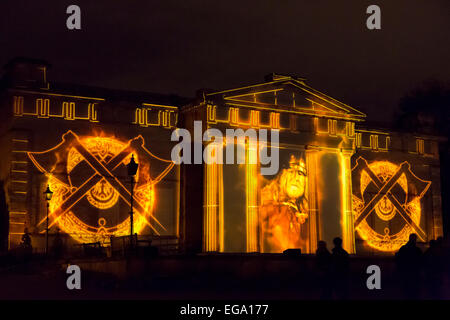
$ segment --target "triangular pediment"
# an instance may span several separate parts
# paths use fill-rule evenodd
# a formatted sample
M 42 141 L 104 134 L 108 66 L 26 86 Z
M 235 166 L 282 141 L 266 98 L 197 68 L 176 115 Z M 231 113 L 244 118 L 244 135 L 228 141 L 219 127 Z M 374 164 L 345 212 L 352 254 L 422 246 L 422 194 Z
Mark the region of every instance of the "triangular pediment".
M 309 115 L 315 115 L 323 117 L 342 118 L 346 118 L 358 121 L 364 120 L 365 114 L 307 85 L 303 79 L 286 76 L 280 76 L 270 81 L 254 85 L 207 94 L 208 99 L 227 104 L 244 107 L 280 110 Z

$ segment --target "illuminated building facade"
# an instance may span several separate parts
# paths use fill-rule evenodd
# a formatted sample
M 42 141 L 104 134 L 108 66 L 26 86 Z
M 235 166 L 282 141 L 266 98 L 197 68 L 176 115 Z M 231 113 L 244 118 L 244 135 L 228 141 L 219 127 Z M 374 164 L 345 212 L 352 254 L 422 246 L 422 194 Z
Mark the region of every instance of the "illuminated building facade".
M 1 126 L 2 165 L 0 171 L 9 210 L 2 216 L 9 226 L 5 238 L 10 249 L 16 247 L 27 227 L 37 248 L 43 248 L 46 216 L 46 201 L 41 194 L 48 184 L 54 193 L 49 208 L 50 234 L 60 230 L 71 244 L 109 241 L 109 237 L 127 235 L 130 228 L 129 214 L 131 186 L 125 167 L 133 154 L 139 165 L 134 192 L 134 230 L 141 235 L 177 237 L 185 251 L 278 253 L 290 248 L 300 248 L 306 253 L 315 252 L 319 239 L 330 243 L 335 236 L 342 236 L 344 248 L 351 253 L 389 253 L 397 250 L 413 231 L 423 243 L 442 235 L 442 224 L 438 137 L 417 136 L 364 127 L 365 114 L 312 88 L 301 78 L 271 74 L 262 83 L 224 91 L 199 91 L 195 99 L 76 86 L 63 87 L 47 81 L 47 63 L 42 61 L 18 59 L 6 65 L 1 100 L 3 118 Z M 173 164 L 170 152 L 176 143 L 170 140 L 175 128 L 186 128 L 194 134 L 194 121 L 202 121 L 202 129 L 274 129 L 279 131 L 279 170 L 275 175 L 263 176 L 260 172 L 258 147 L 245 139 L 245 164 Z

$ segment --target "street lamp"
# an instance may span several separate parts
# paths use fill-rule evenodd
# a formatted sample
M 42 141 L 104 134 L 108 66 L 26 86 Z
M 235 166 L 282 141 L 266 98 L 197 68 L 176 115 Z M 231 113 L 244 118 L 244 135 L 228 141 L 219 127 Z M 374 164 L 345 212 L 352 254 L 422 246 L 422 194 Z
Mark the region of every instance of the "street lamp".
M 48 240 L 49 222 L 49 203 L 52 197 L 53 193 L 50 189 L 48 184 L 46 191 L 43 192 L 44 196 L 44 198 L 47 202 L 46 222 L 46 249 L 45 253 L 48 254 Z
M 134 186 L 135 182 L 134 177 L 136 175 L 138 167 L 138 163 L 136 163 L 134 159 L 133 153 L 130 161 L 127 165 L 128 172 L 128 176 L 130 176 L 131 182 L 131 195 L 130 204 L 131 208 L 130 213 L 130 245 L 134 244 L 133 243 L 133 204 L 134 190 Z

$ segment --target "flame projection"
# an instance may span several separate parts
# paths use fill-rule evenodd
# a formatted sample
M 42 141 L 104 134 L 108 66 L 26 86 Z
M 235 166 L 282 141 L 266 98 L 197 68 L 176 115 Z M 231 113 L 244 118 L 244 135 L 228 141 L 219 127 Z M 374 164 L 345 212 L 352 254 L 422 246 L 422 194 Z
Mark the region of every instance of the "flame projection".
M 263 247 L 263 252 L 281 252 L 289 248 L 304 248 L 305 240 L 302 234 L 302 226 L 306 221 L 308 217 L 307 211 L 308 203 L 306 197 L 307 174 L 304 159 L 290 155 L 289 168 L 284 169 L 261 190 L 261 222 L 263 237 L 265 244 Z
M 69 234 L 78 242 L 92 242 L 103 241 L 111 235 L 118 236 L 129 234 L 130 226 L 129 214 L 130 206 L 130 179 L 127 175 L 126 167 L 133 153 L 139 164 L 139 168 L 135 178 L 134 195 L 134 229 L 138 234 L 147 226 L 151 228 L 155 234 L 159 234 L 167 229 L 152 214 L 155 198 L 155 186 L 174 166 L 173 162 L 159 158 L 154 155 L 144 147 L 144 140 L 141 135 L 127 142 L 120 141 L 112 137 L 98 136 L 79 137 L 71 131 L 67 131 L 62 137 L 63 141 L 52 149 L 41 152 L 28 152 L 29 157 L 37 168 L 46 175 L 51 189 L 54 193 L 50 205 L 49 211 L 50 227 L 56 224 L 62 231 Z M 45 223 L 45 217 L 39 224 Z
M 389 252 L 396 251 L 407 242 L 410 233 L 416 233 L 423 242 L 427 240 L 426 234 L 420 226 L 421 214 L 421 205 L 420 200 L 429 188 L 431 182 L 420 179 L 411 171 L 409 162 L 404 162 L 398 165 L 388 161 L 376 161 L 369 164 L 364 158 L 360 157 L 356 160 L 356 165 L 352 170 L 354 176 L 353 183 L 353 209 L 355 217 L 355 227 L 360 237 L 365 240 L 367 245 L 377 250 Z

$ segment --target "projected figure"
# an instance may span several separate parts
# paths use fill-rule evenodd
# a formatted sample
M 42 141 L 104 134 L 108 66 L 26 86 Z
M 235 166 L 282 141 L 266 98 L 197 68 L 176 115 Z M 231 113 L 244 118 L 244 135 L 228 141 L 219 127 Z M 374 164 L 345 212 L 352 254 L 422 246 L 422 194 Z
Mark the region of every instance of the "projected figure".
M 280 174 L 261 190 L 261 222 L 264 245 L 263 246 L 263 251 L 268 252 L 281 252 L 288 248 L 303 248 L 305 241 L 302 237 L 302 224 L 304 224 L 308 216 L 307 211 L 306 187 L 307 175 L 305 163 L 303 159 L 298 159 L 293 155 L 291 155 L 288 169 L 283 169 Z

